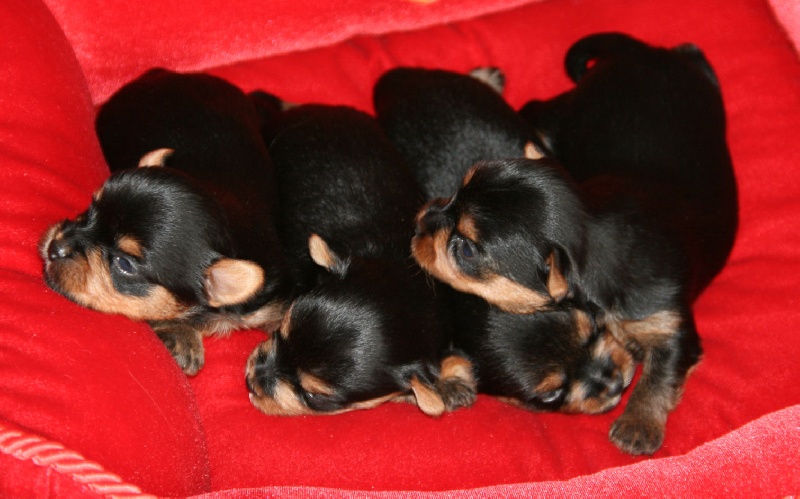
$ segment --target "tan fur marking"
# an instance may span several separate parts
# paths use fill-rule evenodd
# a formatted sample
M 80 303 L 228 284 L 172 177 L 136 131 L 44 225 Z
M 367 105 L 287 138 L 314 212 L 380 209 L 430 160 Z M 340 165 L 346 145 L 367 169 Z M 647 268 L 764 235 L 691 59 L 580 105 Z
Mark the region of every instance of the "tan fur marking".
M 566 297 L 569 287 L 566 279 L 556 263 L 556 259 L 554 253 L 551 253 L 546 260 L 550 270 L 548 274 L 547 287 L 549 293 L 554 300 L 559 301 Z
M 497 400 L 506 404 L 522 408 L 527 408 L 520 400 L 515 398 L 504 396 L 497 396 L 496 399 Z
M 173 154 L 175 150 L 168 148 L 162 148 L 151 151 L 142 156 L 137 166 L 141 168 L 148 167 L 163 167 L 167 158 Z
M 556 390 L 562 387 L 564 381 L 564 377 L 562 373 L 558 372 L 552 372 L 544 377 L 536 386 L 535 391 L 540 393 L 545 392 Z
M 358 410 L 369 409 L 376 407 L 386 402 L 403 396 L 400 392 L 396 392 L 387 395 L 364 401 L 354 403 L 344 410 L 340 411 L 336 411 L 337 414 L 354 410 Z
M 573 320 L 575 324 L 575 328 L 578 334 L 579 339 L 584 342 L 588 341 L 592 334 L 594 329 L 591 320 L 587 314 L 580 310 L 575 310 L 573 313 Z
M 331 395 L 335 392 L 334 388 L 329 384 L 323 380 L 309 373 L 300 370 L 298 373 L 300 384 L 305 391 L 316 394 Z
M 462 215 L 457 226 L 457 229 L 459 233 L 468 238 L 474 242 L 480 241 L 480 236 L 474 219 L 470 215 Z
M 458 378 L 470 383 L 474 383 L 473 366 L 471 362 L 463 357 L 451 355 L 442 360 L 440 378 Z
M 477 397 L 477 382 L 475 378 L 472 362 L 465 358 L 457 355 L 450 355 L 441 361 L 440 374 L 435 386 L 439 396 L 445 404 L 446 411 L 453 411 L 463 407 L 468 407 L 473 405 Z
M 209 305 L 213 307 L 218 307 L 241 304 L 253 297 L 264 284 L 264 272 L 258 264 L 249 261 L 226 258 L 222 258 L 206 270 L 205 287 Z
M 465 186 L 469 184 L 478 168 L 477 166 L 473 166 L 467 171 L 462 180 L 462 186 Z
M 136 239 L 132 237 L 128 236 L 122 236 L 117 242 L 117 247 L 122 251 L 128 254 L 139 258 L 143 258 L 143 249 L 140 242 Z
M 318 265 L 329 270 L 333 267 L 336 261 L 336 258 L 328 245 L 323 238 L 316 234 L 312 234 L 309 238 L 308 244 L 309 246 L 309 251 L 313 261 Z
M 645 347 L 655 344 L 660 343 L 664 337 L 674 336 L 682 321 L 681 317 L 677 312 L 671 311 L 660 311 L 641 320 L 635 321 L 622 321 L 622 328 L 627 336 L 635 340 L 641 345 Z
M 149 294 L 143 297 L 124 295 L 114 288 L 108 266 L 98 251 L 90 251 L 84 256 L 70 258 L 66 260 L 52 263 L 49 268 L 50 275 L 70 299 L 83 306 L 106 313 L 120 314 L 135 320 L 170 320 L 178 318 L 189 308 L 182 304 L 167 289 L 156 285 Z
M 421 382 L 416 376 L 412 376 L 410 383 L 411 389 L 413 391 L 418 407 L 427 415 L 435 417 L 439 417 L 444 413 L 446 408 L 444 403 L 438 393 L 431 387 Z
M 294 304 L 293 302 L 285 313 L 284 313 L 278 329 L 279 334 L 285 339 L 289 338 L 292 326 L 292 316 Z
M 592 354 L 593 358 L 610 358 L 618 371 L 622 374 L 624 387 L 628 387 L 631 382 L 635 373 L 636 367 L 636 362 L 631 353 L 619 342 L 610 334 L 604 334 L 594 347 Z
M 207 336 L 215 334 L 226 335 L 233 331 L 249 329 L 261 329 L 267 331 L 273 331 L 277 329 L 284 315 L 286 308 L 286 303 L 282 301 L 276 301 L 269 303 L 249 314 L 242 316 L 238 316 L 231 314 L 215 314 L 208 322 L 203 325 L 203 335 Z
M 519 284 L 503 276 L 493 275 L 481 280 L 465 275 L 459 271 L 446 248 L 449 235 L 446 230 L 441 230 L 432 235 L 422 236 L 415 236 L 412 242 L 412 254 L 422 268 L 435 277 L 458 290 L 480 296 L 505 311 L 513 313 L 532 313 L 542 309 L 551 303 L 551 297 L 534 291 Z
M 266 414 L 270 415 L 293 416 L 311 414 L 315 413 L 301 402 L 292 388 L 288 383 L 283 380 L 278 380 L 276 384 L 273 397 L 261 395 L 250 394 L 251 403 L 257 408 Z
M 541 159 L 545 157 L 544 153 L 532 142 L 527 142 L 525 146 L 524 153 L 524 157 L 533 160 L 537 160 Z
M 586 388 L 583 383 L 578 381 L 573 383 L 571 387 L 565 403 L 561 408 L 561 412 L 575 414 L 579 413 L 586 414 L 598 414 L 606 412 L 616 406 L 621 398 L 621 394 L 610 398 L 602 395 L 595 397 L 587 397 L 587 393 Z

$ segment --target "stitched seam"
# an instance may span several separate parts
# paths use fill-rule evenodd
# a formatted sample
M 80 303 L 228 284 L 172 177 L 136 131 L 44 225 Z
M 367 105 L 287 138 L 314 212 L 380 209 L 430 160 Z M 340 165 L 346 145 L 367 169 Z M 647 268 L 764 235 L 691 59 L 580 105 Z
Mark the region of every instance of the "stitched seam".
M 127 483 L 119 476 L 107 471 L 98 463 L 88 460 L 79 453 L 66 449 L 63 445 L 32 434 L 10 429 L 0 423 L 0 452 L 13 456 L 18 459 L 30 461 L 38 466 L 48 468 L 60 474 L 68 476 L 78 483 L 86 486 L 96 493 L 112 497 L 129 498 L 151 498 L 155 496 L 144 494 L 137 486 Z

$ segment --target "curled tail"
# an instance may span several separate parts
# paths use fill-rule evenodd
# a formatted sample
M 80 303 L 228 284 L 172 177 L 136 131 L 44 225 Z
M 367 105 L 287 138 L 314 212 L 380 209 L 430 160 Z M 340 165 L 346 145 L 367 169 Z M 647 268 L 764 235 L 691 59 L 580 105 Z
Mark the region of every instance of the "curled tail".
M 650 48 L 646 44 L 622 33 L 600 33 L 587 36 L 579 40 L 570 47 L 565 58 L 565 66 L 568 76 L 576 83 L 581 80 L 589 68 L 589 63 L 594 60 L 625 54 L 635 53 Z

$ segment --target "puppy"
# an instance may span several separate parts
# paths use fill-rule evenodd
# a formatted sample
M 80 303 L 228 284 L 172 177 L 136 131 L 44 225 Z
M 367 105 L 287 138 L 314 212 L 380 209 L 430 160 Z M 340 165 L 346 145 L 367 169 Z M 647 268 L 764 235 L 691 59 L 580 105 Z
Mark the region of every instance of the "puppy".
M 203 74 L 178 74 L 159 69 L 150 71 L 122 88 L 99 110 L 96 125 L 103 152 L 114 173 L 96 193 L 88 209 L 74 219 L 57 223 L 46 232 L 40 245 L 47 285 L 80 305 L 103 312 L 124 315 L 132 319 L 148 321 L 186 374 L 196 374 L 204 363 L 203 335 L 243 328 L 276 328 L 286 307 L 291 288 L 273 221 L 274 184 L 270 160 L 260 132 L 262 122 L 253 104 L 239 89 L 220 79 Z
M 391 399 L 412 400 L 428 415 L 436 416 L 475 400 L 474 382 L 466 359 L 448 353 L 449 324 L 425 275 L 412 262 L 408 248 L 413 231 L 415 213 L 422 203 L 422 194 L 406 165 L 372 118 L 351 108 L 307 105 L 287 110 L 267 135 L 281 192 L 282 215 L 278 226 L 293 275 L 301 290 L 273 338 L 256 347 L 246 366 L 246 381 L 253 405 L 268 415 L 328 414 L 372 407 Z
M 595 414 L 608 411 L 618 404 L 624 389 L 630 384 L 635 370 L 635 364 L 631 355 L 616 339 L 597 325 L 592 314 L 568 301 L 563 302 L 557 309 L 531 314 L 511 314 L 491 305 L 479 296 L 451 291 L 449 300 L 453 312 L 455 345 L 473 364 L 479 392 L 488 394 L 510 403 L 530 410 Z
M 652 455 L 663 443 L 667 416 L 677 403 L 689 371 L 699 361 L 702 351 L 692 312 L 692 302 L 724 264 L 733 242 L 737 223 L 736 187 L 725 137 L 725 118 L 720 93 L 712 70 L 698 49 L 686 46 L 671 50 L 654 48 L 620 34 L 600 34 L 576 42 L 565 59 L 577 88 L 544 103 L 530 104 L 525 113 L 535 126 L 540 145 L 567 167 L 568 172 L 552 159 L 480 162 L 466 175 L 463 186 L 452 199 L 434 201 L 419 215 L 418 232 L 412 244 L 414 257 L 429 272 L 460 290 L 481 296 L 506 311 L 528 313 L 552 308 L 570 298 L 597 308 L 597 320 L 643 364 L 643 373 L 622 416 L 612 426 L 609 437 L 623 452 Z
M 527 408 L 595 413 L 607 410 L 616 405 L 632 373 L 630 357 L 616 341 L 590 327 L 589 315 L 574 307 L 533 315 L 514 314 L 502 311 L 471 295 L 443 290 L 450 295 L 449 303 L 454 315 L 454 345 L 474 363 L 479 391 L 500 397 Z M 450 196 L 458 189 L 467 170 L 478 160 L 518 157 L 537 152 L 531 149 L 532 130 L 501 97 L 504 84 L 502 72 L 492 68 L 483 68 L 466 75 L 438 70 L 400 68 L 389 71 L 379 79 L 374 90 L 374 101 L 378 120 L 412 166 L 428 197 Z
M 390 138 L 404 156 L 421 185 L 427 199 L 449 197 L 457 190 L 464 175 L 473 164 L 480 160 L 514 157 L 523 157 L 526 145 L 533 140 L 532 128 L 500 97 L 504 86 L 504 76 L 500 70 L 493 68 L 480 68 L 467 75 L 446 71 L 415 68 L 396 68 L 382 75 L 374 87 L 373 98 L 377 119 Z

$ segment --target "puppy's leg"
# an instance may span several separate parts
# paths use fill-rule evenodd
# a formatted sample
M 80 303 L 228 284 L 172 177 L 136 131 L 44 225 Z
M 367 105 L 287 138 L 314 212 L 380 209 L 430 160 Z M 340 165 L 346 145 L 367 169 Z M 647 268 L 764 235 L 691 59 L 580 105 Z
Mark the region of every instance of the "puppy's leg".
M 477 387 L 472 364 L 466 357 L 456 352 L 452 352 L 442 360 L 440 376 L 436 383 L 436 387 L 443 401 L 448 412 L 463 407 L 469 407 L 473 405 L 477 397 Z
M 173 321 L 166 321 L 162 322 L 152 322 L 151 326 L 161 340 L 164 344 L 185 374 L 189 375 L 193 375 L 197 374 L 204 364 L 204 350 L 201 332 L 187 324 Z
M 668 414 L 678 404 L 688 372 L 699 360 L 701 352 L 700 342 L 691 315 L 672 312 L 660 312 L 641 321 L 626 322 L 622 326 L 623 334 L 643 352 L 643 372 L 621 417 L 612 424 L 609 436 L 611 441 L 621 450 L 630 454 L 652 454 L 662 446 Z

